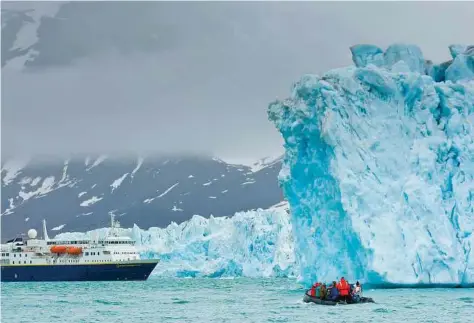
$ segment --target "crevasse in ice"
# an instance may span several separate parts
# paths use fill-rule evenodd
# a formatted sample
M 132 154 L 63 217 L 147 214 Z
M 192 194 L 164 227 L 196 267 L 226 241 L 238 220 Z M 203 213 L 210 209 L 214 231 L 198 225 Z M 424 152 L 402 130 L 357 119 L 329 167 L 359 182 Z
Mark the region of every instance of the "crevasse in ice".
M 256 277 L 287 277 L 296 276 L 298 270 L 294 255 L 293 242 L 287 209 L 287 204 L 281 204 L 266 210 L 259 210 L 236 213 L 233 217 L 212 217 L 208 219 L 196 215 L 191 219 L 180 224 L 173 223 L 165 228 L 151 228 L 145 231 L 136 226 L 129 229 L 122 228 L 118 230 L 121 236 L 128 236 L 136 240 L 142 258 L 160 258 L 160 262 L 153 273 L 157 275 L 180 277 L 235 277 L 239 276 Z M 91 238 L 92 236 L 105 237 L 109 230 L 108 227 L 83 233 L 63 233 L 54 237 L 60 239 L 72 239 Z
M 284 138 L 285 157 L 279 180 L 290 205 L 296 257 L 300 267 L 300 280 L 307 284 L 317 280 L 331 281 L 340 276 L 377 284 L 471 284 L 474 280 L 474 46 L 451 45 L 452 60 L 438 65 L 425 60 L 420 49 L 415 45 L 394 44 L 384 51 L 374 45 L 358 45 L 351 48 L 355 65 L 330 71 L 323 76 L 305 75 L 294 86 L 288 99 L 269 104 L 268 116 Z

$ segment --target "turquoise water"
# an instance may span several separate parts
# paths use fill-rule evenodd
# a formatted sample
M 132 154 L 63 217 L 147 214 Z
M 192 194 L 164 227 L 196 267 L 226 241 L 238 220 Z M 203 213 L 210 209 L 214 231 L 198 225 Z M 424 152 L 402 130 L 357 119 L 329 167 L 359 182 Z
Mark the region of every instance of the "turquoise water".
M 249 279 L 165 279 L 153 277 L 144 282 L 88 282 L 66 283 L 2 283 L 1 288 L 1 323 L 34 322 L 202 322 L 313 322 L 321 320 L 331 322 L 466 322 L 471 320 L 474 313 L 474 289 L 420 289 L 366 290 L 363 295 L 373 297 L 377 303 L 348 306 L 329 307 L 302 303 L 303 289 L 292 280 L 284 279 L 265 280 Z

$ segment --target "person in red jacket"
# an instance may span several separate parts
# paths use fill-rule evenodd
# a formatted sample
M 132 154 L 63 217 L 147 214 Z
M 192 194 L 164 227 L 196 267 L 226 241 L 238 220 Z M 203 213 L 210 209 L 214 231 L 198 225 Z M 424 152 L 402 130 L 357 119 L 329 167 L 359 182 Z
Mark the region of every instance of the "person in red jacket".
M 317 288 L 320 287 L 321 283 L 317 282 L 311 287 L 310 292 L 310 296 L 315 297 L 319 297 L 319 295 L 317 295 Z
M 337 283 L 337 288 L 339 291 L 340 295 L 340 299 L 345 301 L 348 302 L 350 301 L 350 288 L 349 283 L 343 278 L 345 277 L 341 277 L 341 278 L 338 284 Z

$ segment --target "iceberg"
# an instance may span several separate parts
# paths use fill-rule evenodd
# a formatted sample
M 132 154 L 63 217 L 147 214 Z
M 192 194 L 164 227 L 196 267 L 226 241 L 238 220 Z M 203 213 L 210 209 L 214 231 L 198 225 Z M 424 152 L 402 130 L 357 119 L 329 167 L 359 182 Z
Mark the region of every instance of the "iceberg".
M 118 233 L 122 236 L 127 236 L 134 239 L 139 250 L 142 258 L 160 258 L 160 262 L 152 274 L 171 277 L 237 277 L 241 276 L 252 277 L 296 277 L 299 270 L 295 258 L 292 230 L 287 203 L 282 203 L 265 210 L 261 209 L 236 213 L 233 217 L 214 217 L 206 218 L 196 215 L 189 220 L 179 224 L 172 223 L 166 228 L 153 227 L 143 231 L 136 225 L 132 228 L 119 228 Z M 83 233 L 69 232 L 58 234 L 55 238 L 62 239 L 79 239 L 95 237 L 101 238 L 107 235 L 109 228 L 102 228 Z
M 268 108 L 268 116 L 284 139 L 285 156 L 278 180 L 290 205 L 296 261 L 299 265 L 299 281 L 307 285 L 315 281 L 330 281 L 342 276 L 376 285 L 441 285 L 446 284 L 469 285 L 474 283 L 474 46 L 451 45 L 452 61 L 436 65 L 424 59 L 422 51 L 416 45 L 394 44 L 384 51 L 374 45 L 358 45 L 351 48 L 354 65 L 330 71 L 322 76 L 305 75 L 293 87 L 289 98 L 271 103 Z

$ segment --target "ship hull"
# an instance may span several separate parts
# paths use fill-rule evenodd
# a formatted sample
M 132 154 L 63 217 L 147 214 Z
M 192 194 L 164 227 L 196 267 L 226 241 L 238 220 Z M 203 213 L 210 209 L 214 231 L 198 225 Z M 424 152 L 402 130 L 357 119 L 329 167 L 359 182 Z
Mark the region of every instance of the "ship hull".
M 55 281 L 100 281 L 147 280 L 149 276 L 158 263 L 158 260 L 142 260 L 138 261 L 133 261 L 117 263 L 84 264 L 64 265 L 1 265 L 1 281 L 4 282 Z

